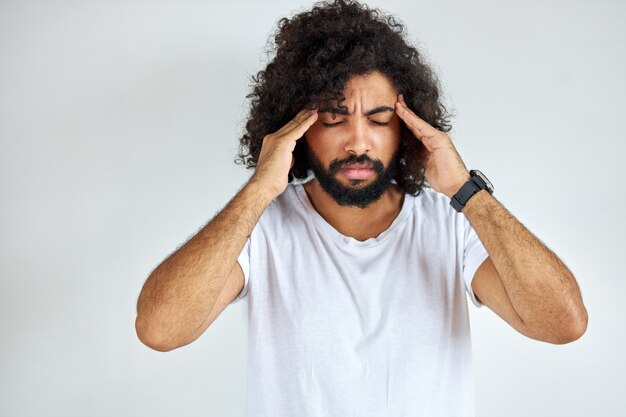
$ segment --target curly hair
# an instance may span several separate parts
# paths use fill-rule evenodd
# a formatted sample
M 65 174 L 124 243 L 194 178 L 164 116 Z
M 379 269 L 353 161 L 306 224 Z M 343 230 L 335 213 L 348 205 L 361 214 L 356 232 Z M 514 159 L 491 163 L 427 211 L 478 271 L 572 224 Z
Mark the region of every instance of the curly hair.
M 265 69 L 251 77 L 250 114 L 240 141 L 238 157 L 235 162 L 250 169 L 256 167 L 264 136 L 276 131 L 290 120 L 304 107 L 312 108 L 334 102 L 341 104 L 345 97 L 342 92 L 349 77 L 378 71 L 385 75 L 404 97 L 407 104 L 416 114 L 437 129 L 446 132 L 451 129 L 448 112 L 439 99 L 439 81 L 418 51 L 403 38 L 404 27 L 395 17 L 351 0 L 336 0 L 332 2 L 318 2 L 308 11 L 280 20 L 268 54 L 276 53 Z M 402 122 L 399 150 L 399 167 L 395 182 L 407 193 L 417 196 L 425 185 L 425 166 L 427 151 L 423 145 Z M 309 171 L 306 144 L 298 140 L 294 153 L 295 162 L 289 174 L 289 181 L 307 178 Z

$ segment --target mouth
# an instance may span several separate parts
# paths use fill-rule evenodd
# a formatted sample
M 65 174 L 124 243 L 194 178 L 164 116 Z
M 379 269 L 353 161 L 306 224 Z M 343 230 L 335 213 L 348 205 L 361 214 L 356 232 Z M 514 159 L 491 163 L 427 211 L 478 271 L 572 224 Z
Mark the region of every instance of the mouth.
M 367 179 L 373 176 L 376 172 L 372 166 L 368 164 L 348 164 L 341 168 L 339 172 L 348 179 L 353 180 L 362 180 Z

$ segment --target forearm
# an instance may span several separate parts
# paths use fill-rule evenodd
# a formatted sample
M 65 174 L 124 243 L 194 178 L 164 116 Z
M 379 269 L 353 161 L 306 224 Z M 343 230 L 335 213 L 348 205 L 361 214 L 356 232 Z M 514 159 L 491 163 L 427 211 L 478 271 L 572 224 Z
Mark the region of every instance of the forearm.
M 249 182 L 221 211 L 187 242 L 162 262 L 150 275 L 146 281 L 138 299 L 136 327 L 139 337 L 143 340 L 151 340 L 153 344 L 161 346 L 181 346 L 195 340 L 205 328 L 206 320 L 241 252 L 249 235 L 272 198 L 263 188 Z
M 529 329 L 538 334 L 557 336 L 577 326 L 586 326 L 587 313 L 583 303 L 579 288 L 573 275 L 560 259 L 502 206 L 491 194 L 483 189 L 469 200 L 463 211 L 485 247 L 496 269 L 513 307 Z

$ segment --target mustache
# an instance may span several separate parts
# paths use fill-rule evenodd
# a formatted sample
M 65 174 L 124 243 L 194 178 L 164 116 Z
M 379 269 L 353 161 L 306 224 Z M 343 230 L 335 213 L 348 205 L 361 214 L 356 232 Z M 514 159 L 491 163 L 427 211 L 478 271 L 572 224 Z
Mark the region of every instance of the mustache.
M 352 155 L 350 157 L 339 160 L 337 159 L 330 163 L 329 170 L 330 174 L 335 174 L 344 166 L 348 164 L 358 164 L 367 163 L 372 166 L 375 171 L 379 174 L 384 171 L 384 166 L 380 160 L 375 160 L 371 159 L 368 155 L 364 154 L 358 156 Z

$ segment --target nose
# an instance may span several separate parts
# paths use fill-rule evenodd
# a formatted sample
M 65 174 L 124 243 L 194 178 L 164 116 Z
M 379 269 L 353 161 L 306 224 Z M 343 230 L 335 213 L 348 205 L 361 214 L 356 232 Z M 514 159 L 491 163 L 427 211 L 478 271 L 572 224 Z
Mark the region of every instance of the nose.
M 363 122 L 357 120 L 353 125 L 345 144 L 345 151 L 349 153 L 357 156 L 365 154 L 371 150 L 371 142 L 368 136 L 366 127 Z

